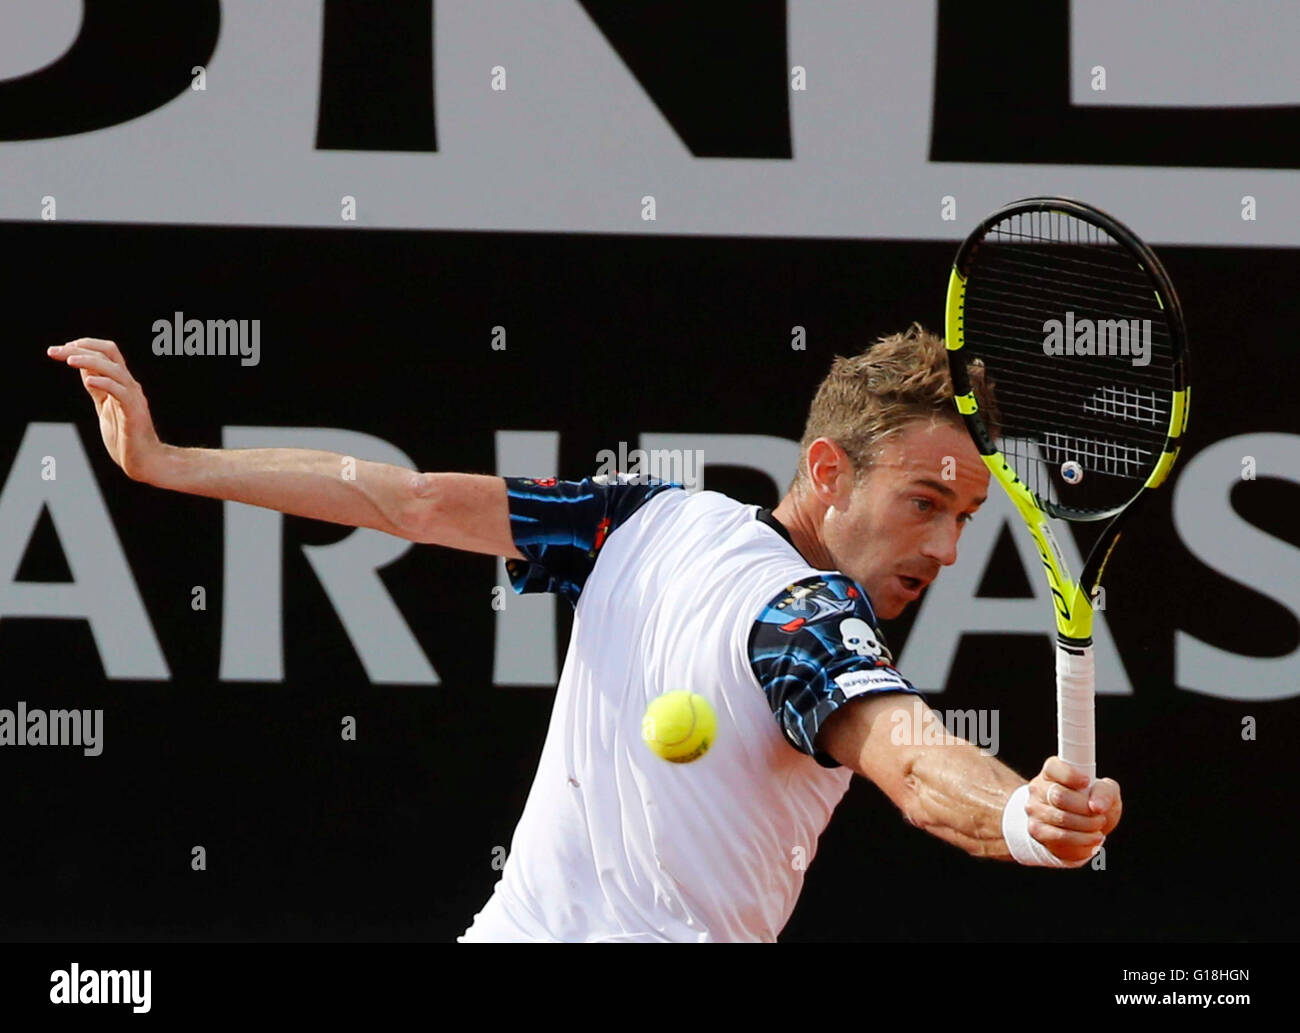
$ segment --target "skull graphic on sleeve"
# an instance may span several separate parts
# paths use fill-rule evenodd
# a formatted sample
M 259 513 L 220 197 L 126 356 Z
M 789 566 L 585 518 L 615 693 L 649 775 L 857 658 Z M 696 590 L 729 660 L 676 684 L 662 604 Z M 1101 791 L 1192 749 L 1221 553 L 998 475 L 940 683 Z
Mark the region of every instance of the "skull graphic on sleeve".
M 870 624 L 861 618 L 853 617 L 841 621 L 839 628 L 843 644 L 849 650 L 861 656 L 875 658 L 884 654 L 884 649 L 876 637 Z

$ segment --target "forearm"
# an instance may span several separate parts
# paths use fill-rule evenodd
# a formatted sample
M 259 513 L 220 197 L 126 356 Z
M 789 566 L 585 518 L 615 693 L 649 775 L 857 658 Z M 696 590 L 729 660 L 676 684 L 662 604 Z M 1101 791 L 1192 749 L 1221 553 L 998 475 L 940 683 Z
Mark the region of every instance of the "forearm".
M 1071 767 L 1058 757 L 1050 757 L 1032 782 L 964 740 L 947 732 L 938 714 L 915 699 L 909 702 L 895 692 L 853 700 L 833 713 L 820 731 L 820 744 L 835 760 L 876 783 L 897 806 L 909 822 L 975 856 L 1057 867 L 1078 867 L 1094 856 L 1108 834 L 1118 824 L 1122 811 L 1118 785 L 1108 778 L 1091 784 L 1087 773 Z M 1024 809 L 1011 811 L 1005 828 L 1017 850 L 1014 858 L 1004 836 L 1004 813 L 1012 793 L 1026 784 L 1032 788 Z
M 1028 780 L 965 740 L 949 733 L 938 715 L 916 698 L 892 693 L 858 699 L 833 714 L 823 730 L 823 746 L 836 760 L 879 785 L 910 823 L 976 856 L 1013 859 L 1002 835 L 1002 817 L 1009 795 Z
M 969 742 L 954 738 L 948 743 L 919 748 L 906 767 L 896 802 L 909 822 L 975 856 L 1013 860 L 1002 833 L 1002 819 L 1007 800 L 1014 790 L 1028 781 L 995 758 L 984 754 Z
M 351 526 L 372 528 L 402 537 L 410 537 L 419 473 L 388 464 L 365 461 L 329 452 L 294 448 L 212 449 L 163 446 L 162 452 L 140 479 L 161 488 L 274 509 L 288 514 Z

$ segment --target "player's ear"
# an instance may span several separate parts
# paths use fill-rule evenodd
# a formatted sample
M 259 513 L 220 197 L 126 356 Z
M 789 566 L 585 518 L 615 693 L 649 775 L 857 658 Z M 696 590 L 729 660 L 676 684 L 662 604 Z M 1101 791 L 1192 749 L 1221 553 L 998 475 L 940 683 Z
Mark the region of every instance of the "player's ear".
M 846 451 L 836 442 L 829 438 L 819 437 L 810 444 L 807 457 L 807 466 L 812 489 L 818 500 L 828 507 L 837 506 L 843 508 L 855 485 L 856 477 L 854 466 Z

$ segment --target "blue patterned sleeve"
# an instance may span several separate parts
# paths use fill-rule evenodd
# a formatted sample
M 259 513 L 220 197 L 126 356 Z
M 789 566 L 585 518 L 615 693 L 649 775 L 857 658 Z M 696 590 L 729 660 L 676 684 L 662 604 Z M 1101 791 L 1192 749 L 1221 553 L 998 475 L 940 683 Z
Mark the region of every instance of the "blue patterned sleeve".
M 831 714 L 855 697 L 890 692 L 921 694 L 896 670 L 864 590 L 844 574 L 834 573 L 808 576 L 788 586 L 763 608 L 748 637 L 749 663 L 786 738 L 797 750 L 813 757 L 822 767 L 839 767 L 838 762 L 817 747 L 817 734 Z
M 512 539 L 526 560 L 507 559 L 505 567 L 515 593 L 555 592 L 575 606 L 599 553 L 609 536 L 648 500 L 663 491 L 683 488 L 678 483 L 621 474 L 614 477 L 596 476 L 576 481 L 505 477 Z

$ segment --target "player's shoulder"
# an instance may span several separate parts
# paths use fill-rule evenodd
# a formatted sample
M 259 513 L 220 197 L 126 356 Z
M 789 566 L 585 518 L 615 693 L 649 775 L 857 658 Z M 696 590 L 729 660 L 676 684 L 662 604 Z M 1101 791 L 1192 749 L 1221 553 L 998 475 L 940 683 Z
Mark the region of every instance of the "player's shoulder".
M 768 533 L 755 518 L 757 505 L 744 503 L 717 490 L 682 490 L 655 493 L 653 505 L 645 504 L 638 506 L 642 520 L 648 526 L 657 528 L 672 525 L 672 543 L 696 553 L 718 553 L 742 550 L 755 552 L 774 544 L 764 539 Z
M 797 643 L 804 651 L 821 645 L 830 654 L 844 648 L 861 656 L 870 656 L 888 663 L 892 660 L 867 593 L 854 579 L 837 570 L 826 571 L 809 568 L 805 572 L 768 591 L 754 619 L 749 638 L 751 656 L 760 655 L 773 648 L 784 650 Z
M 556 592 L 575 606 L 606 542 L 660 496 L 684 494 L 682 484 L 620 474 L 611 476 L 599 474 L 576 481 L 555 478 L 505 477 L 512 541 L 524 558 L 506 560 L 506 571 L 516 592 Z
M 883 693 L 919 693 L 896 669 L 866 592 L 855 580 L 839 571 L 813 571 L 790 582 L 771 594 L 751 625 L 747 650 L 750 669 L 787 741 L 801 752 L 813 757 L 821 767 L 837 767 L 837 761 L 818 746 L 818 734 L 831 714 L 854 698 Z
M 790 606 L 816 608 L 827 613 L 847 600 L 860 611 L 871 611 L 866 594 L 849 576 L 834 570 L 818 570 L 804 559 L 785 532 L 775 526 L 768 511 L 715 491 L 698 491 L 662 505 L 650 522 L 669 533 L 660 543 L 671 546 L 673 552 L 689 554 L 693 577 L 712 586 L 720 603 L 752 620 L 761 620 Z

